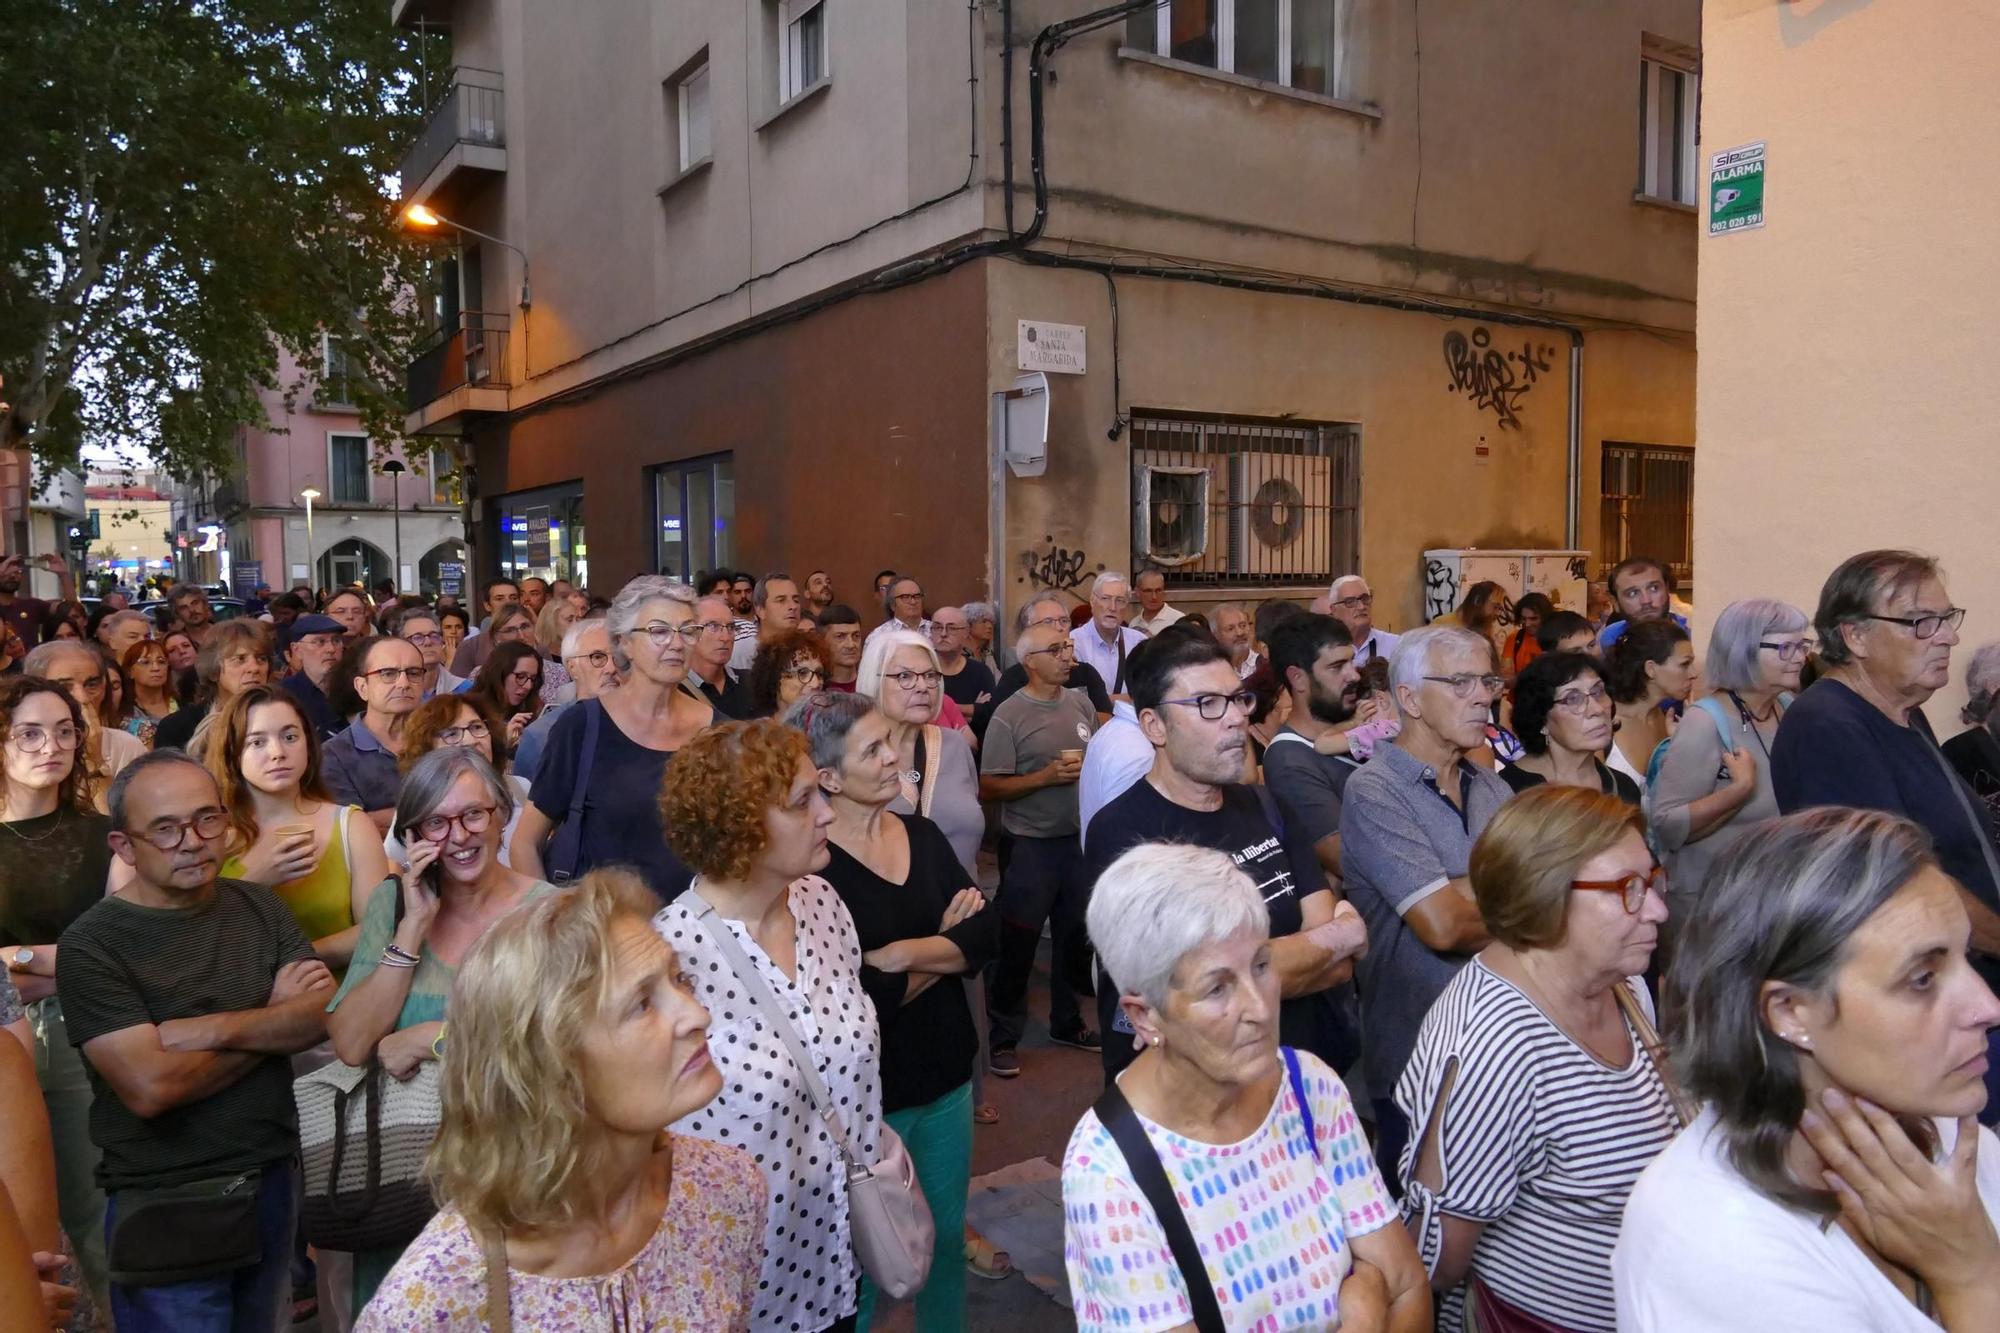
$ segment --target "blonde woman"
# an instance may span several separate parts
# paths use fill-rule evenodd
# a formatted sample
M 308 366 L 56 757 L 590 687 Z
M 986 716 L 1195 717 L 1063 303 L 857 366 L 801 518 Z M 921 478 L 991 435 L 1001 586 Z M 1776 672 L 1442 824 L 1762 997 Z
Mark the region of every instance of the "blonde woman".
M 553 704 L 566 697 L 566 689 L 573 679 L 561 659 L 561 647 L 568 629 L 582 614 L 574 601 L 566 597 L 550 599 L 543 607 L 536 621 L 536 640 L 543 657 L 543 677 L 540 688 L 543 705 Z
M 677 955 L 647 923 L 657 901 L 636 875 L 600 870 L 498 922 L 469 954 L 458 975 L 440 1079 L 443 1121 L 429 1161 L 442 1210 L 405 1252 L 357 1323 L 358 1333 L 483 1329 L 493 1326 L 496 1294 L 514 1329 L 747 1329 L 759 1274 L 766 1207 L 763 1175 L 745 1150 L 660 1130 L 711 1103 L 724 1082 L 706 1047 L 709 1020 Z

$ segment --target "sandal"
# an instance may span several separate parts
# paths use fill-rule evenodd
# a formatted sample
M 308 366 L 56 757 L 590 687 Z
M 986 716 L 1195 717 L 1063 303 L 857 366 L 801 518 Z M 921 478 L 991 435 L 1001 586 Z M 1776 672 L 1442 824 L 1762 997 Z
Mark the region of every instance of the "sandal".
M 1007 1252 L 995 1249 L 982 1235 L 968 1226 L 965 1230 L 965 1254 L 968 1268 L 974 1275 L 991 1280 L 1005 1279 L 1016 1271 Z
M 988 1125 L 998 1123 L 1000 1118 L 997 1108 L 989 1104 L 980 1104 L 975 1107 L 972 1116 L 973 1121 L 977 1124 Z

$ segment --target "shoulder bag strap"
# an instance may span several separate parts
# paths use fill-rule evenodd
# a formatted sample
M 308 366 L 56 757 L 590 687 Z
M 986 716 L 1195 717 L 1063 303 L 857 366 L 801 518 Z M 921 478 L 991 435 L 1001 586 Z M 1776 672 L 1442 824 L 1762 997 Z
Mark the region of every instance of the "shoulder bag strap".
M 832 1100 L 818 1074 L 815 1063 L 774 994 L 725 923 L 716 918 L 713 906 L 691 888 L 684 897 L 691 897 L 699 905 L 695 908 L 696 920 L 724 953 L 732 970 L 774 1034 L 782 1040 L 799 1071 L 807 1094 L 853 1173 L 865 1169 L 854 1153 L 844 1130 L 834 1112 Z
M 1632 991 L 1629 982 L 1621 982 L 1613 988 L 1616 1000 L 1636 1034 L 1647 1056 L 1652 1062 L 1667 1093 L 1678 1123 L 1685 1128 L 1695 1117 L 1699 1109 L 1680 1084 L 1673 1071 L 1670 1057 L 1653 1023 Z
M 1118 632 L 1117 644 L 1116 679 L 1111 691 L 1114 696 L 1125 692 L 1126 661 L 1127 653 L 1123 627 Z
M 508 1269 L 503 1240 L 500 1234 L 490 1230 L 482 1229 L 477 1232 L 485 1263 L 487 1290 L 485 1316 L 490 1333 L 511 1333 L 511 1298 L 508 1279 Z
M 1304 1124 L 1304 1129 L 1309 1149 L 1316 1162 L 1320 1158 L 1316 1137 L 1315 1124 L 1310 1104 L 1303 1081 L 1301 1065 L 1296 1050 L 1287 1046 L 1280 1046 L 1280 1053 L 1287 1069 L 1289 1081 Z
M 1125 1158 L 1134 1182 L 1152 1208 L 1182 1276 L 1198 1333 L 1224 1333 L 1225 1327 L 1208 1272 L 1191 1229 L 1155 1151 L 1115 1081 L 1108 1086 L 1093 1108 Z
M 1972 826 L 1995 890 L 2000 892 L 2000 857 L 1996 857 L 1991 819 L 1982 818 L 1975 810 L 1966 792 L 1966 785 L 1944 754 L 1926 724 L 1918 727 L 1926 742 L 1928 749 L 1939 766 L 1961 810 Z
M 930 815 L 937 785 L 937 775 L 942 747 L 942 729 L 936 724 L 926 724 L 920 731 L 916 747 L 916 766 L 919 790 L 918 813 L 927 819 Z

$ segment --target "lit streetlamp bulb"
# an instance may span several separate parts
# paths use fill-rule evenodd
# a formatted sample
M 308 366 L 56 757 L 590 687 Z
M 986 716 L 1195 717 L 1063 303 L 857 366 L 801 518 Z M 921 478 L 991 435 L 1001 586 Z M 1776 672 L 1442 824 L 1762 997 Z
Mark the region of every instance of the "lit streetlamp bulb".
M 410 206 L 405 211 L 404 216 L 406 221 L 413 225 L 426 228 L 433 228 L 442 224 L 442 219 L 432 210 L 419 202 Z

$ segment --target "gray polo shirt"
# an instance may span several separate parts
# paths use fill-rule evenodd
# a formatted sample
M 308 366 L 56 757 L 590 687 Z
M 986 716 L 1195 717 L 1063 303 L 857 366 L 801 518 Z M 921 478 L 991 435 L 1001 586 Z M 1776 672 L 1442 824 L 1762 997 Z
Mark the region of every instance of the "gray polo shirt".
M 322 769 L 328 790 L 340 803 L 357 805 L 368 811 L 395 807 L 400 791 L 401 777 L 396 756 L 383 747 L 379 739 L 367 728 L 363 717 L 357 717 L 346 729 L 327 741 L 322 752 Z
M 1012 776 L 1031 774 L 1054 762 L 1065 749 L 1085 750 L 1096 725 L 1096 712 L 1084 693 L 1066 688 L 1052 701 L 1037 700 L 1024 689 L 1011 694 L 995 711 L 981 746 L 981 771 L 983 775 Z M 1073 782 L 1038 789 L 1001 805 L 1001 828 L 1013 836 L 1047 838 L 1078 835 L 1079 831 L 1078 785 Z
M 1471 845 L 1512 791 L 1496 774 L 1460 761 L 1462 810 L 1448 802 L 1438 789 L 1435 772 L 1397 745 L 1381 745 L 1344 786 L 1340 827 L 1345 890 L 1369 929 L 1369 951 L 1359 968 L 1363 1021 L 1367 1036 L 1364 1067 L 1368 1087 L 1384 1096 L 1395 1087 L 1433 1003 L 1469 957 L 1439 954 L 1424 944 L 1404 920 L 1405 913 L 1467 872 Z

